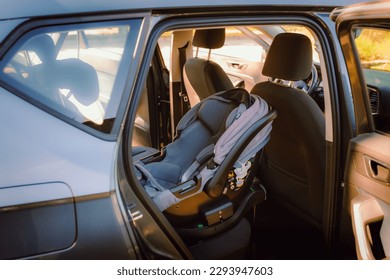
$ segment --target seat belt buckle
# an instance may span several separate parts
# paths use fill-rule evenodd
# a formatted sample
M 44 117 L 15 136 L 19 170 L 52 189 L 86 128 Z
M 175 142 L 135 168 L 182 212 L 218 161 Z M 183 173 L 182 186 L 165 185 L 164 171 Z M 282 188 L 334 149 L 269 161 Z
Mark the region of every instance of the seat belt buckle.
M 202 177 L 198 173 L 194 178 L 182 183 L 175 187 L 169 189 L 173 195 L 175 195 L 177 198 L 182 199 L 189 197 L 196 194 L 201 191 L 202 185 Z
M 183 100 L 183 101 L 187 103 L 189 101 L 188 96 L 187 94 L 180 92 L 179 91 L 179 95 Z

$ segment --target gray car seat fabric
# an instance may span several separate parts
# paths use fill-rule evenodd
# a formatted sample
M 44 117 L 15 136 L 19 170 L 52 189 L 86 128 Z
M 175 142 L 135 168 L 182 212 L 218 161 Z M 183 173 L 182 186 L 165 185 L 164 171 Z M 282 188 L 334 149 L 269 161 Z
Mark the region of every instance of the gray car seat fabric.
M 196 54 L 196 57 L 187 60 L 183 69 L 183 81 L 185 86 L 191 107 L 195 106 L 200 101 L 217 92 L 232 89 L 234 86 L 229 78 L 222 68 L 216 63 L 207 59 L 198 58 Z M 198 48 L 206 48 L 210 50 L 220 48 L 224 45 L 225 37 L 225 29 L 222 28 L 218 29 L 214 29 L 196 30 L 194 36 L 192 44 Z
M 270 81 L 258 84 L 252 89 L 251 93 L 261 96 L 271 106 L 278 112 L 278 118 L 274 120 L 270 143 L 265 147 L 260 170 L 260 176 L 265 185 L 271 193 L 276 194 L 279 199 L 305 215 L 313 224 L 320 225 L 322 220 L 325 173 L 325 121 L 322 111 L 311 97 L 303 91 L 289 86 L 286 82 L 306 79 L 310 75 L 312 63 L 312 48 L 310 40 L 305 35 L 284 33 L 276 36 L 270 48 L 263 70 L 263 74 L 268 75 L 272 78 Z M 281 79 L 284 84 L 279 84 Z
M 179 184 L 200 174 L 201 186 L 197 193 L 202 191 L 238 140 L 254 123 L 268 113 L 269 108 L 265 101 L 259 97 L 250 95 L 243 89 L 234 89 L 229 91 L 218 93 L 206 99 L 191 109 L 183 118 L 178 125 L 177 131 L 178 137 L 164 149 L 164 158 L 160 161 L 143 164 L 139 161 L 135 165 L 146 180 L 143 182 L 146 190 L 161 211 L 163 211 L 181 200 L 169 190 Z M 268 142 L 272 124 L 268 124 L 246 147 L 238 158 L 234 167 L 243 168 L 247 160 L 252 157 Z

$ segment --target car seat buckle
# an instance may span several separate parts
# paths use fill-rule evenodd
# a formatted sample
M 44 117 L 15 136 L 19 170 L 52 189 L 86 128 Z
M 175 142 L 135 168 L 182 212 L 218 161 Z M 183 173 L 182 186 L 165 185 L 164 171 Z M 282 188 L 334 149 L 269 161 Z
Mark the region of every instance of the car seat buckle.
M 175 187 L 171 188 L 170 190 L 174 196 L 175 195 L 178 198 L 182 199 L 186 197 L 190 196 L 200 191 L 202 183 L 202 179 L 199 173 L 192 179 L 184 182 Z

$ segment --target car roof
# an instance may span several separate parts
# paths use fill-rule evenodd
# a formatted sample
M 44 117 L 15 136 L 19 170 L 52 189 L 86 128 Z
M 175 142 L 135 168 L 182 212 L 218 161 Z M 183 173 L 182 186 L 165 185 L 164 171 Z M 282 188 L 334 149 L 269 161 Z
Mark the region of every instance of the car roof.
M 2 9 L 0 9 L 0 20 L 4 20 L 20 18 L 27 18 L 44 16 L 63 15 L 78 13 L 93 13 L 107 11 L 135 11 L 162 10 L 167 9 L 180 11 L 180 9 L 191 8 L 218 7 L 241 7 L 259 5 L 282 6 L 280 5 L 293 6 L 334 7 L 347 5 L 363 2 L 358 0 L 302 0 L 298 1 L 294 0 L 215 0 L 198 0 L 194 1 L 172 0 L 167 1 L 161 0 L 90 0 L 86 1 L 74 0 L 16 0 L 2 0 Z

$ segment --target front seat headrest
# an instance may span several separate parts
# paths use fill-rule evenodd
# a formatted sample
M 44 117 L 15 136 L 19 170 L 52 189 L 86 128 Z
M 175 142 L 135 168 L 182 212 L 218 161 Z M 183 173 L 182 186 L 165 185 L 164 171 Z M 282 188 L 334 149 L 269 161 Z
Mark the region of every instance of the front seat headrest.
M 263 69 L 262 74 L 269 77 L 292 81 L 296 81 L 305 79 L 310 76 L 312 64 L 312 47 L 310 39 L 305 35 L 294 33 L 279 33 L 274 39 L 269 49 Z
M 219 28 L 217 29 L 212 29 L 196 30 L 194 36 L 192 44 L 196 47 L 211 49 L 215 49 L 220 48 L 224 45 L 225 41 L 225 29 L 223 28 Z

